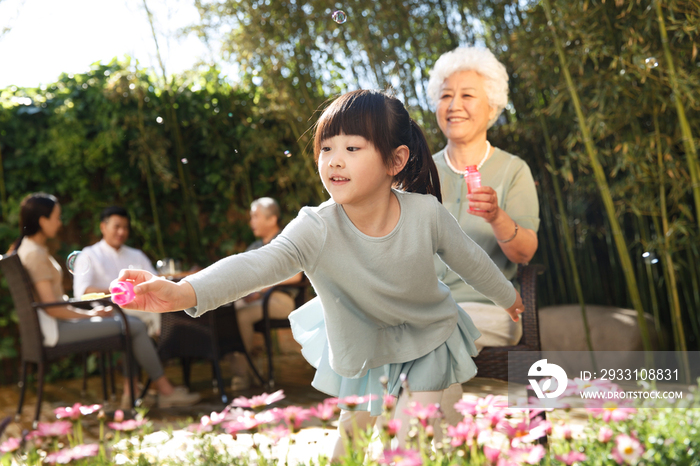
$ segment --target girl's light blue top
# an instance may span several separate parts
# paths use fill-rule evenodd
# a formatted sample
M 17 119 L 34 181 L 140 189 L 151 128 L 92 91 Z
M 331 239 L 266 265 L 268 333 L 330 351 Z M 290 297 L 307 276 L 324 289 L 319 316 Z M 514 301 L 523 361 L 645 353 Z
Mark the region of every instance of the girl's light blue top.
M 332 369 L 343 377 L 361 377 L 370 369 L 387 364 L 411 361 L 429 353 L 446 341 L 456 327 L 460 309 L 451 296 L 449 288 L 437 279 L 432 256 L 437 254 L 451 269 L 483 294 L 503 308 L 513 306 L 516 291 L 484 251 L 464 233 L 455 219 L 433 196 L 394 191 L 401 208 L 401 215 L 394 230 L 384 237 L 369 237 L 355 227 L 341 206 L 330 200 L 314 208 L 305 207 L 278 237 L 260 249 L 228 257 L 185 279 L 193 286 L 197 297 L 197 306 L 186 311 L 193 317 L 255 291 L 282 281 L 301 271 L 305 272 L 322 302 Z

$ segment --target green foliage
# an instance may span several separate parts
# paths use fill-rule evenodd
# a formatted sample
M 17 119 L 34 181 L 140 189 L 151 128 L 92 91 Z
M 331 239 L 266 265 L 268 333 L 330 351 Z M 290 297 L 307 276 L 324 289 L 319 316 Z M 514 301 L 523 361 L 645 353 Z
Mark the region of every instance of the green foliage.
M 164 94 L 154 85 L 152 76 L 128 61 L 97 65 L 85 75 L 62 75 L 59 81 L 42 89 L 8 89 L 1 91 L 3 106 L 0 110 L 0 144 L 8 196 L 6 203 L 9 212 L 0 225 L 0 238 L 6 250 L 18 235 L 18 207 L 22 198 L 30 192 L 45 191 L 57 196 L 62 205 L 64 227 L 54 249 L 59 262 L 71 252 L 99 240 L 99 213 L 105 207 L 115 204 L 126 207 L 132 218 L 131 245 L 144 250 L 154 262 L 165 255 L 182 260 L 188 267 L 197 263 L 204 265 L 241 250 L 254 239 L 247 224 L 250 202 L 260 196 L 271 196 L 280 199 L 283 209 L 283 221 L 289 221 L 303 205 L 320 203 L 319 180 L 308 173 L 310 165 L 296 145 L 296 138 L 274 111 L 254 105 L 255 93 L 233 88 L 213 69 L 199 75 L 185 76 L 175 79 L 174 105 L 181 130 L 186 157 L 175 158 L 171 138 L 166 130 Z M 185 229 L 179 178 L 175 175 L 178 165 L 185 170 L 195 192 L 201 243 L 206 257 L 198 257 L 189 243 Z M 16 335 L 12 302 L 4 284 L 0 296 L 0 332 Z M 146 180 L 151 177 L 155 204 L 150 203 Z M 13 357 L 3 345 L 0 357 Z M 159 247 L 158 228 L 162 230 L 163 248 Z M 65 289 L 71 289 L 70 276 L 66 274 Z

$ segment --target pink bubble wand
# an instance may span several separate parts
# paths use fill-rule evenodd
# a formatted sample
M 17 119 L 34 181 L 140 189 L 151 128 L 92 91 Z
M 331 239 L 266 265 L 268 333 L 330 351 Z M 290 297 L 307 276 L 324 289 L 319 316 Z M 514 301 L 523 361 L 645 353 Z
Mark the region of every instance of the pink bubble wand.
M 129 303 L 135 299 L 134 285 L 130 282 L 124 281 L 118 281 L 118 282 L 111 284 L 109 290 L 111 294 L 111 298 L 114 303 L 120 306 L 122 306 Z

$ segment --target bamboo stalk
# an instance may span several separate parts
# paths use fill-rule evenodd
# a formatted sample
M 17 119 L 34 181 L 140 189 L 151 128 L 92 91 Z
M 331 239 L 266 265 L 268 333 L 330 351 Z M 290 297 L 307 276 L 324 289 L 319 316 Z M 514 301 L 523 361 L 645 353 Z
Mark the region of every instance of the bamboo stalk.
M 552 35 L 558 57 L 575 110 L 586 149 L 611 227 L 631 300 L 636 311 L 645 350 L 652 351 L 649 334 L 632 264 L 625 240 L 617 218 L 612 197 L 603 168 L 599 161 L 577 92 L 570 74 L 564 51 L 554 25 L 551 12 L 551 5 L 549 0 L 543 0 L 543 7 Z
M 593 358 L 593 348 L 583 292 L 576 262 L 571 231 L 569 227 L 567 214 L 565 208 L 561 191 L 556 173 L 556 161 L 554 156 L 547 125 L 540 104 L 540 98 L 539 91 L 535 99 L 538 110 L 538 116 L 542 129 L 545 142 L 547 159 L 554 172 L 551 177 L 552 185 L 554 189 L 560 220 L 560 226 L 562 230 L 567 255 L 570 268 L 569 268 L 580 307 L 587 346 Z M 598 367 L 594 358 L 593 361 L 593 367 Z
M 2 222 L 8 222 L 8 210 L 6 193 L 6 189 L 4 179 L 4 173 L 2 153 L 2 148 L 0 143 L 0 199 L 2 218 Z
M 654 121 L 655 135 L 657 150 L 657 159 L 659 178 L 659 190 L 662 230 L 664 241 L 664 246 L 663 257 L 668 273 L 669 280 L 668 287 L 672 303 L 671 314 L 676 340 L 676 350 L 682 353 L 679 356 L 682 370 L 686 378 L 686 382 L 690 383 L 690 374 L 688 357 L 682 320 L 680 309 L 680 304 L 675 272 L 671 252 L 671 241 L 668 224 L 668 217 L 666 201 L 664 168 L 660 134 L 658 122 L 658 116 L 656 106 L 654 112 Z
M 547 196 L 547 202 L 542 202 L 540 206 L 540 212 L 542 217 L 541 226 L 543 237 L 547 243 L 541 242 L 538 244 L 546 244 L 559 245 L 560 250 L 562 242 L 558 240 L 558 231 L 557 227 L 561 220 L 557 221 L 553 214 L 556 210 L 556 206 L 551 196 Z M 574 298 L 569 298 L 569 291 L 574 288 L 570 274 L 566 274 L 556 273 L 556 277 L 561 294 L 559 299 L 555 299 L 555 302 L 567 302 Z M 557 261 L 550 270 L 562 270 L 570 271 L 570 266 L 566 255 L 563 250 L 558 254 L 554 255 Z M 548 171 L 540 157 L 538 162 L 542 175 L 542 186 L 544 192 L 551 192 L 553 188 L 550 188 L 551 178 L 546 176 Z M 552 226 L 551 232 L 548 226 Z M 546 274 L 550 276 L 553 274 Z
M 194 195 L 191 191 L 191 183 L 181 161 L 185 157 L 182 138 L 174 106 L 174 98 L 168 81 L 164 63 L 163 63 L 156 32 L 154 27 L 153 16 L 147 4 L 147 0 L 142 0 L 148 19 L 156 49 L 156 53 L 161 70 L 162 75 L 164 92 L 166 97 L 165 101 L 167 116 L 166 123 L 172 136 L 176 155 L 176 163 L 183 199 L 183 203 L 186 229 L 188 234 L 190 246 L 193 254 L 197 260 L 202 260 L 203 257 L 201 248 L 199 226 L 196 219 L 196 207 L 194 201 Z
M 654 279 L 654 273 L 651 262 L 645 260 L 644 263 L 645 269 L 647 276 L 648 286 L 653 314 L 656 333 L 660 343 L 660 348 L 665 348 L 665 342 L 663 342 L 663 336 L 658 299 L 656 292 L 656 282 Z M 647 233 L 648 226 L 641 215 L 637 215 L 642 245 L 647 249 L 645 245 L 649 244 L 649 237 Z
M 693 194 L 696 210 L 696 221 L 699 228 L 700 226 L 700 180 L 698 175 L 697 154 L 692 132 L 686 116 L 685 110 L 682 102 L 681 90 L 676 76 L 673 58 L 668 42 L 669 42 L 660 0 L 655 0 L 655 4 L 664 54 L 667 66 L 669 79 L 671 83 L 673 101 L 675 105 L 681 129 L 683 143 L 685 148 L 688 166 L 691 178 Z
M 695 249 L 694 243 L 688 250 L 688 258 L 687 262 L 691 275 L 691 281 L 690 285 L 685 287 L 692 289 L 692 301 L 689 299 L 686 304 L 691 322 L 693 325 L 697 325 L 698 321 L 698 309 L 700 309 L 700 280 L 699 280 L 697 267 L 698 261 L 698 256 Z M 697 336 L 698 340 L 700 340 L 700 336 Z
M 151 174 L 150 159 L 150 151 L 145 151 L 146 153 L 141 157 L 144 161 L 144 171 L 146 175 L 147 184 L 152 212 L 158 250 L 160 257 L 166 257 L 160 225 L 157 203 Z M 137 92 L 138 106 L 138 124 L 141 137 L 145 137 L 145 128 L 143 114 L 143 98 Z M 145 147 L 141 149 L 146 149 Z

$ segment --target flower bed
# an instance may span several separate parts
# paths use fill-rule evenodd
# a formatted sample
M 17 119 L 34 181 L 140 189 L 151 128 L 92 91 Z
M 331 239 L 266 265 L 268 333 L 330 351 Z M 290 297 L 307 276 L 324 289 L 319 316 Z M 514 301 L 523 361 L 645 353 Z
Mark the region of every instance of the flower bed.
M 491 396 L 458 402 L 454 408 L 464 416 L 456 426 L 445 426 L 440 420 L 443 411 L 436 405 L 423 406 L 413 402 L 407 411 L 411 424 L 405 448 L 397 448 L 395 438 L 399 430 L 397 421 L 384 422 L 376 432 L 359 433 L 355 446 L 340 463 L 345 465 L 384 464 L 399 466 L 456 464 L 506 466 L 530 464 L 631 465 L 698 465 L 700 406 L 697 387 L 684 400 L 653 406 L 592 402 L 586 409 L 588 419 L 580 429 L 574 429 L 568 409 L 516 409 L 506 407 L 504 398 Z M 25 433 L 22 438 L 9 438 L 0 444 L 0 465 L 78 464 L 243 465 L 297 464 L 297 460 L 288 456 L 302 428 L 311 419 L 327 428 L 337 414 L 339 403 L 350 407 L 362 403 L 363 399 L 329 399 L 309 409 L 296 406 L 281 408 L 270 406 L 284 398 L 282 391 L 249 398 L 238 398 L 221 412 L 215 412 L 184 429 L 152 431 L 152 423 L 141 413 L 134 418 L 125 420 L 120 410 L 109 421 L 99 404 L 56 409 L 56 422 L 39 424 L 36 430 Z M 95 416 L 99 419 L 99 440 L 94 443 L 84 443 L 82 424 L 86 416 Z M 326 465 L 330 461 L 317 450 L 305 464 Z M 616 386 L 587 386 L 578 384 L 579 390 L 617 390 Z M 395 400 L 387 395 L 384 400 L 386 414 L 393 408 Z

